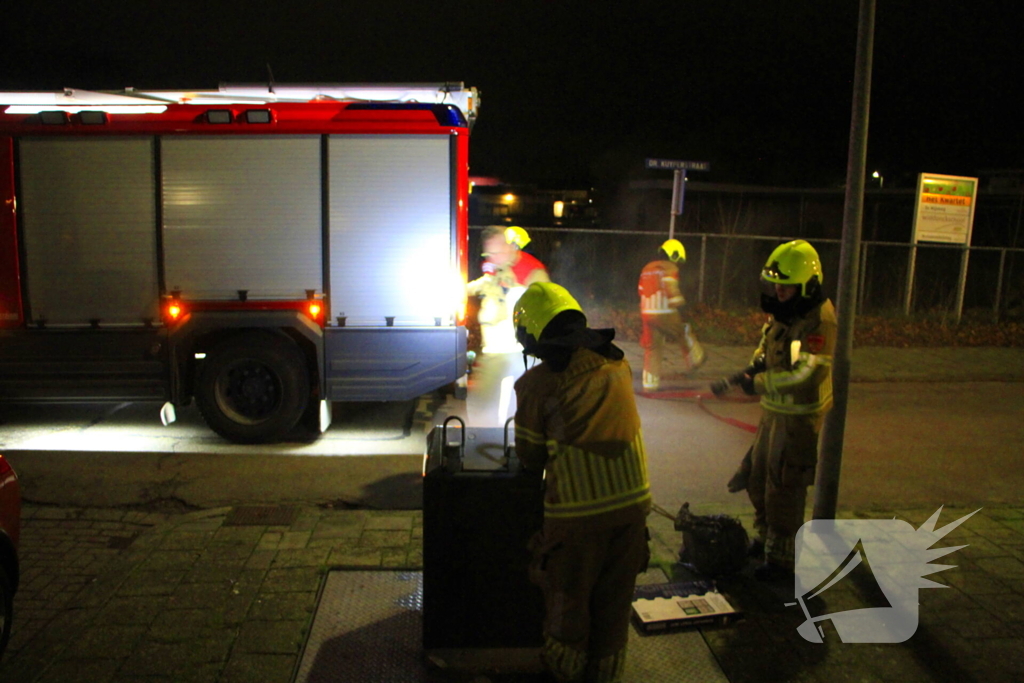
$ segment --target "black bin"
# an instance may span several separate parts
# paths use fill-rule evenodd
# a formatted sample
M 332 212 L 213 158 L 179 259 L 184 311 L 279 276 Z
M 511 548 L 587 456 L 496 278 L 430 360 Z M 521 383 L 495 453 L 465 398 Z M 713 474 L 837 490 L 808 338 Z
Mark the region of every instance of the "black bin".
M 539 473 L 525 472 L 508 442 L 507 428 L 466 428 L 459 417 L 451 417 L 440 427 L 435 427 L 428 436 L 423 495 L 423 643 L 425 649 L 460 648 L 529 648 L 542 646 L 543 599 L 540 590 L 528 581 L 527 572 L 530 557 L 526 547 L 531 535 L 541 528 L 543 520 L 543 482 Z

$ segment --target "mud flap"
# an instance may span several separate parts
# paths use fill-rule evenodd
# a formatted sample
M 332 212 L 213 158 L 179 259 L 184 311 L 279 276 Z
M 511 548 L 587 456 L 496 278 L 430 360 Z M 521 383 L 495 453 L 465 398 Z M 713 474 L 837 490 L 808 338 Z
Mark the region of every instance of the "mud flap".
M 325 433 L 332 423 L 332 405 L 330 400 L 322 399 L 319 406 L 319 427 L 320 433 Z
M 164 403 L 160 410 L 160 418 L 163 426 L 167 426 L 176 421 L 176 413 L 174 404 L 168 401 Z

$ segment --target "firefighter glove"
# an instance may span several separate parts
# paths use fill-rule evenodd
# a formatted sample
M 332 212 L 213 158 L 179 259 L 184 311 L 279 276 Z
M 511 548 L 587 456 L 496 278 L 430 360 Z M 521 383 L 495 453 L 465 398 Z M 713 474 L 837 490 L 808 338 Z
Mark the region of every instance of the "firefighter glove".
M 726 393 L 730 387 L 730 383 L 728 379 L 722 378 L 711 383 L 710 388 L 715 396 L 720 396 Z
M 741 372 L 734 376 L 733 383 L 739 385 L 745 394 L 750 395 L 755 395 L 754 381 L 753 377 L 745 372 Z

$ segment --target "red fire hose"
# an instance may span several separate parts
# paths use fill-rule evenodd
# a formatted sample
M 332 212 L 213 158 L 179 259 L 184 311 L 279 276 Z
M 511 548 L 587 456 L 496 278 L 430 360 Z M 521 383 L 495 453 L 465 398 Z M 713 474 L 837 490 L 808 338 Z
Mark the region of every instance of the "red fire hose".
M 637 395 L 647 398 L 669 400 L 677 400 L 696 399 L 697 405 L 706 413 L 717 420 L 752 433 L 757 432 L 757 426 L 738 419 L 721 416 L 714 413 L 704 403 L 705 398 L 715 398 L 716 400 L 745 403 L 750 403 L 760 399 L 753 397 L 716 397 L 710 393 L 692 390 L 676 391 L 644 392 Z

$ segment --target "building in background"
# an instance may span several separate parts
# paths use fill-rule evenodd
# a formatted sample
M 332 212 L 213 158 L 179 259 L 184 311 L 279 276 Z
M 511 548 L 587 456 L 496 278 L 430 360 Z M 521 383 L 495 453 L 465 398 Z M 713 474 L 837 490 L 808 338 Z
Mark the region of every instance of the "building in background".
M 589 188 L 563 188 L 549 189 L 530 184 L 511 184 L 492 177 L 471 177 L 469 216 L 470 224 L 475 226 L 494 225 L 521 225 L 527 227 L 597 227 L 600 221 L 593 190 Z

